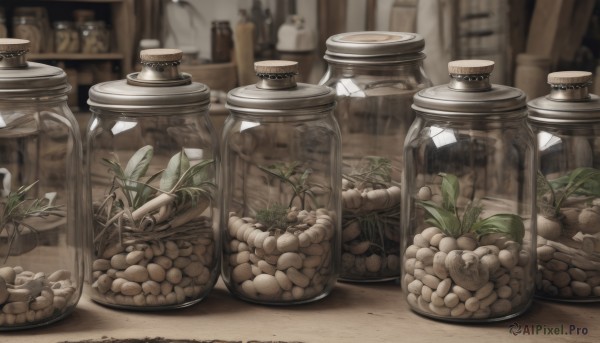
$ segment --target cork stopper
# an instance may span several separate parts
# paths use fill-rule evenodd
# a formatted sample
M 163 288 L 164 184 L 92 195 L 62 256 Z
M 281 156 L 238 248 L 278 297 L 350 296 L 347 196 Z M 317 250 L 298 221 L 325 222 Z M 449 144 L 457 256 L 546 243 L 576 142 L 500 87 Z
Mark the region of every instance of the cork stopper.
M 294 76 L 298 74 L 298 62 L 281 60 L 269 60 L 265 61 L 255 62 L 254 66 L 256 74 L 259 79 L 256 85 L 257 88 L 262 89 L 289 89 L 297 86 Z
M 134 73 L 127 76 L 128 83 L 133 85 L 144 86 L 159 86 L 163 87 L 170 86 L 176 86 L 191 83 L 191 78 L 189 74 L 181 73 L 178 67 L 183 55 L 182 51 L 178 49 L 148 49 L 140 51 L 140 57 L 142 66 L 142 70 L 138 73 Z
M 28 66 L 27 59 L 26 55 L 29 50 L 30 45 L 30 41 L 21 39 L 5 38 L 0 38 L 0 69 L 4 69 L 25 68 Z
M 564 71 L 560 72 L 556 72 L 548 74 L 547 82 L 551 85 L 551 90 L 548 99 L 558 101 L 581 101 L 590 99 L 588 87 L 592 84 L 592 73 L 584 71 Z
M 459 60 L 455 61 L 448 62 L 448 70 L 450 74 L 461 75 L 478 75 L 489 74 L 493 71 L 494 67 L 494 62 L 487 60 Z
M 181 60 L 183 55 L 182 51 L 177 49 L 149 49 L 140 51 L 140 58 L 142 62 L 158 63 L 169 62 L 177 62 Z
M 0 53 L 11 53 L 28 50 L 30 46 L 30 41 L 28 40 L 9 38 L 0 38 Z
M 566 85 L 584 84 L 588 84 L 592 82 L 592 73 L 584 71 L 563 71 L 561 72 L 556 72 L 548 74 L 547 80 L 549 84 Z
M 294 75 L 298 73 L 298 62 L 293 61 L 275 60 L 270 60 L 266 61 L 255 62 L 254 66 L 256 74 L 289 74 Z

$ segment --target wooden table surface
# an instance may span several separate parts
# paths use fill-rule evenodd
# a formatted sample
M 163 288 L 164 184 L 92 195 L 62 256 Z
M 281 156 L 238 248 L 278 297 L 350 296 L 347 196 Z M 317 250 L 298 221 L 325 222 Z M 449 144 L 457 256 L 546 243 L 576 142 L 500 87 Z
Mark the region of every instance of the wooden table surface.
M 422 317 L 409 310 L 402 296 L 399 286 L 393 283 L 360 285 L 339 283 L 329 297 L 315 303 L 290 307 L 269 307 L 252 304 L 233 298 L 220 280 L 212 293 L 200 303 L 185 309 L 171 311 L 146 313 L 114 310 L 94 304 L 84 295 L 75 311 L 67 318 L 48 327 L 16 332 L 0 332 L 0 343 L 41 342 L 46 343 L 114 338 L 122 339 L 129 338 L 161 337 L 175 339 L 252 341 L 351 342 L 426 342 L 448 343 L 457 342 L 600 342 L 600 304 L 566 304 L 536 300 L 530 310 L 518 318 L 498 323 L 476 325 L 452 324 L 435 321 Z M 516 322 L 524 329 L 538 326 L 542 330 L 538 333 L 512 335 L 509 331 L 510 325 Z M 544 333 L 543 329 L 559 328 L 564 327 L 565 334 L 558 336 Z M 567 335 L 572 324 L 580 329 L 580 335 Z

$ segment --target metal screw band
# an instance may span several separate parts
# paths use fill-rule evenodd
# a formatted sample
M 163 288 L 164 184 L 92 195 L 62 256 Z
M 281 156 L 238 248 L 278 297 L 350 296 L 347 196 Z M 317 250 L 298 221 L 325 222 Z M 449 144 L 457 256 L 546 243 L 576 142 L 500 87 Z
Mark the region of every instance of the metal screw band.
M 483 81 L 490 78 L 490 74 L 472 75 L 471 75 L 449 74 L 450 78 L 455 79 L 460 81 L 464 81 L 468 82 L 473 81 Z
M 29 49 L 24 49 L 26 50 L 22 50 L 11 52 L 0 52 L 0 56 L 4 57 L 5 58 L 9 58 L 22 56 L 28 53 L 29 51 Z
M 261 79 L 278 80 L 294 77 L 293 76 L 297 75 L 297 73 L 288 73 L 274 74 L 259 73 L 255 74 Z

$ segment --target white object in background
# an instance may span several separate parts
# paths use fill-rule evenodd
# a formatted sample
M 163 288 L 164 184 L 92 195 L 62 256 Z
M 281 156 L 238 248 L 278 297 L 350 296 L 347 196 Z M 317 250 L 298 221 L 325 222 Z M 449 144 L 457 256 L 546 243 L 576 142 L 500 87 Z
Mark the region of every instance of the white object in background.
M 161 48 L 160 47 L 160 41 L 157 39 L 141 39 L 139 44 L 140 50 L 153 49 Z
M 305 52 L 314 50 L 316 47 L 316 37 L 315 32 L 307 27 L 304 23 L 304 18 L 298 15 L 294 15 L 289 17 L 283 25 L 278 29 L 278 39 L 276 48 L 278 51 L 293 52 Z
M 0 172 L 3 176 L 2 183 L 2 189 L 0 189 L 0 196 L 5 197 L 6 197 L 10 194 L 11 188 L 11 173 L 5 168 L 0 168 Z

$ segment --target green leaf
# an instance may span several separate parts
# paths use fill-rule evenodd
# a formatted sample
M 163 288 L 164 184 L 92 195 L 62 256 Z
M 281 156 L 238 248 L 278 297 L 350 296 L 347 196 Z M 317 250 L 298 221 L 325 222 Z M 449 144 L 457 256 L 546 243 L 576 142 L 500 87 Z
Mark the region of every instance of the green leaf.
M 596 184 L 600 183 L 600 170 L 592 168 L 584 167 L 582 168 L 578 168 L 573 171 L 569 174 L 568 182 L 564 190 L 563 194 L 556 204 L 557 211 L 559 210 L 565 200 L 570 196 L 583 188 L 584 189 L 586 188 L 586 184 Z
M 522 243 L 525 231 L 523 220 L 519 216 L 512 214 L 496 214 L 478 222 L 473 225 L 473 231 L 477 233 L 478 237 L 494 233 L 500 233 L 506 235 L 518 243 Z
M 473 202 L 469 202 L 465 210 L 463 215 L 463 219 L 461 225 L 461 234 L 464 234 L 470 232 L 473 226 L 479 219 L 479 217 L 482 211 L 482 207 L 477 204 L 478 203 Z
M 171 191 L 181 177 L 190 167 L 189 159 L 183 150 L 176 154 L 169 160 L 168 164 L 161 177 L 159 186 L 160 190 L 167 192 Z
M 107 166 L 109 170 L 113 172 L 117 178 L 121 179 L 125 179 L 124 171 L 122 169 L 119 163 L 115 162 L 115 161 L 104 158 L 102 158 L 102 163 Z
M 450 211 L 455 211 L 456 207 L 456 202 L 459 195 L 459 184 L 458 180 L 456 176 L 452 174 L 441 173 L 438 175 L 442 176 L 442 182 L 441 187 L 443 203 L 444 208 Z
M 129 160 L 126 167 L 124 171 L 124 175 L 125 179 L 130 180 L 136 181 L 143 176 L 144 176 L 149 166 L 151 160 L 153 156 L 153 146 L 147 145 L 137 150 L 134 154 Z
M 429 201 L 418 201 L 417 204 L 423 208 L 429 215 L 429 218 L 425 221 L 428 223 L 439 228 L 440 229 L 449 236 L 456 237 L 460 236 L 460 229 L 461 225 L 458 219 L 454 213 L 438 206 L 435 202 Z

